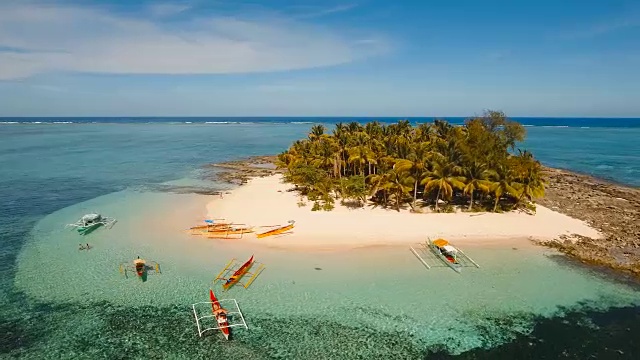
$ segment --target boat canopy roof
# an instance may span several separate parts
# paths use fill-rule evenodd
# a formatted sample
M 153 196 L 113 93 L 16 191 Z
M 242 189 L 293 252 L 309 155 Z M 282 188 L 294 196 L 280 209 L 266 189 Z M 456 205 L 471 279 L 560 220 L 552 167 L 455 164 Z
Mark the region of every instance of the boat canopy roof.
M 440 238 L 433 241 L 433 244 L 439 247 L 443 247 L 449 244 L 448 241 Z
M 83 221 L 93 221 L 102 219 L 100 214 L 91 213 L 89 214 L 85 214 L 82 218 Z
M 442 247 L 442 248 L 446 251 L 453 254 L 457 253 L 457 249 L 454 247 L 450 245 L 446 245 Z

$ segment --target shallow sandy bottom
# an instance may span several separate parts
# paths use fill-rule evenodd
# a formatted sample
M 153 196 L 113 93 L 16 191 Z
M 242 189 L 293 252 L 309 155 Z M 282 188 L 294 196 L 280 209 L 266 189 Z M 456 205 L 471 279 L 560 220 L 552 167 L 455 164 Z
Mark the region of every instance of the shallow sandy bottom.
M 207 293 L 215 276 L 232 257 L 243 261 L 253 255 L 267 267 L 248 290 L 238 286 L 225 293 L 217 286 L 219 298 L 234 298 L 238 300 L 249 325 L 247 336 L 261 331 L 252 324 L 251 317 L 272 315 L 281 318 L 313 318 L 335 322 L 347 326 L 370 327 L 383 331 L 398 331 L 411 334 L 413 341 L 423 344 L 446 342 L 454 352 L 486 344 L 487 331 L 495 332 L 494 339 L 507 338 L 511 332 L 528 332 L 531 323 L 522 322 L 491 329 L 485 328 L 487 319 L 519 314 L 551 316 L 561 307 L 570 307 L 584 301 L 602 307 L 640 303 L 638 293 L 624 285 L 616 284 L 556 261 L 553 252 L 516 238 L 509 247 L 504 241 L 465 244 L 463 248 L 482 268 L 464 268 L 460 275 L 432 258 L 426 258 L 433 267 L 428 271 L 403 244 L 335 250 L 285 250 L 241 240 L 219 240 L 190 236 L 184 230 L 206 218 L 206 205 L 212 197 L 124 191 L 112 194 L 64 209 L 48 216 L 38 223 L 19 257 L 15 285 L 33 299 L 59 303 L 107 301 L 126 306 L 154 305 L 183 307 L 185 316 L 190 316 L 191 303 L 207 300 Z M 111 230 L 100 229 L 84 238 L 63 227 L 85 213 L 96 210 L 120 220 Z M 135 278 L 125 279 L 118 271 L 119 262 L 130 261 L 138 256 L 161 263 L 162 274 L 150 276 L 144 283 Z M 94 247 L 90 252 L 76 250 L 79 242 L 88 242 Z M 290 341 L 312 341 L 294 338 Z M 274 238 L 270 245 L 278 246 Z M 193 335 L 197 336 L 194 322 Z

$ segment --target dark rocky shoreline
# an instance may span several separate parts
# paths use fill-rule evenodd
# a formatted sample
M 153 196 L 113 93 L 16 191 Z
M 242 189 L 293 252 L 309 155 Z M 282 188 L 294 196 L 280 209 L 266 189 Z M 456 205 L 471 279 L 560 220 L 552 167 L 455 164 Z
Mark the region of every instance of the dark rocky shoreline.
M 220 163 L 210 164 L 209 166 L 217 170 L 216 175 L 216 180 L 235 185 L 244 185 L 250 178 L 268 176 L 283 172 L 275 168 L 274 164 L 277 158 L 276 156 L 255 156 L 250 158 Z
M 616 184 L 587 175 L 574 173 L 566 170 L 545 168 L 548 182 L 545 197 L 537 202 L 553 210 L 584 221 L 602 233 L 603 239 L 593 239 L 577 235 L 565 237 L 543 244 L 557 249 L 584 262 L 606 266 L 640 276 L 640 189 Z
M 563 236 L 553 241 L 540 242 L 544 245 L 554 248 L 582 262 L 603 266 L 630 273 L 640 277 L 640 188 L 634 188 L 610 182 L 590 176 L 560 169 L 545 168 L 547 183 L 545 197 L 538 200 L 538 204 L 564 214 L 584 221 L 603 234 L 603 239 L 593 239 L 578 235 Z M 232 184 L 241 185 L 247 182 L 250 178 L 267 176 L 283 172 L 274 168 L 275 156 L 257 156 L 246 159 L 209 165 L 217 170 L 217 179 Z

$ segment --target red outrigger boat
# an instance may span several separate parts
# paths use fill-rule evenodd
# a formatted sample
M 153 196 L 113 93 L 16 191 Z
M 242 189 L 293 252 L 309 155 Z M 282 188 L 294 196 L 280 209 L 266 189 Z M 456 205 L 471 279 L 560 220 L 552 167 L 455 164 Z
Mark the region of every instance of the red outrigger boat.
M 223 285 L 224 290 L 226 290 L 232 286 L 240 280 L 241 277 L 247 273 L 249 269 L 253 264 L 254 256 L 252 255 L 249 260 L 244 263 L 240 268 L 234 272 L 232 276 L 227 279 Z
M 212 310 L 217 323 L 218 327 L 228 341 L 230 334 L 230 330 L 228 320 L 226 315 L 226 311 L 220 304 L 213 291 L 210 288 L 210 299 L 212 303 Z M 220 310 L 224 310 L 224 312 L 218 311 Z

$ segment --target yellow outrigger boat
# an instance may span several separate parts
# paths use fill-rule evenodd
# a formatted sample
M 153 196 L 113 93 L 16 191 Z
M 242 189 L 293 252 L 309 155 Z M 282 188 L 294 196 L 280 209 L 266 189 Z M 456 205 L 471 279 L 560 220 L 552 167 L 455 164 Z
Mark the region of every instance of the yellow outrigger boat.
M 293 220 L 289 220 L 287 225 L 280 225 L 276 228 L 265 232 L 256 234 L 257 238 L 263 238 L 269 236 L 277 235 L 285 233 L 293 229 L 295 225 L 295 221 Z
M 237 227 L 234 225 L 243 225 L 241 224 L 235 224 L 226 227 L 220 228 L 214 230 L 208 231 L 202 234 L 203 235 L 209 238 L 228 238 L 229 235 L 238 235 L 242 236 L 243 234 L 255 232 L 252 227 Z
M 204 220 L 208 223 L 206 225 L 194 226 L 189 229 L 192 235 L 200 235 L 205 236 L 209 238 L 219 238 L 224 239 L 229 238 L 230 235 L 240 235 L 241 238 L 243 234 L 254 232 L 253 227 L 248 226 L 244 224 L 239 224 L 224 222 L 226 223 L 215 223 L 211 220 Z

